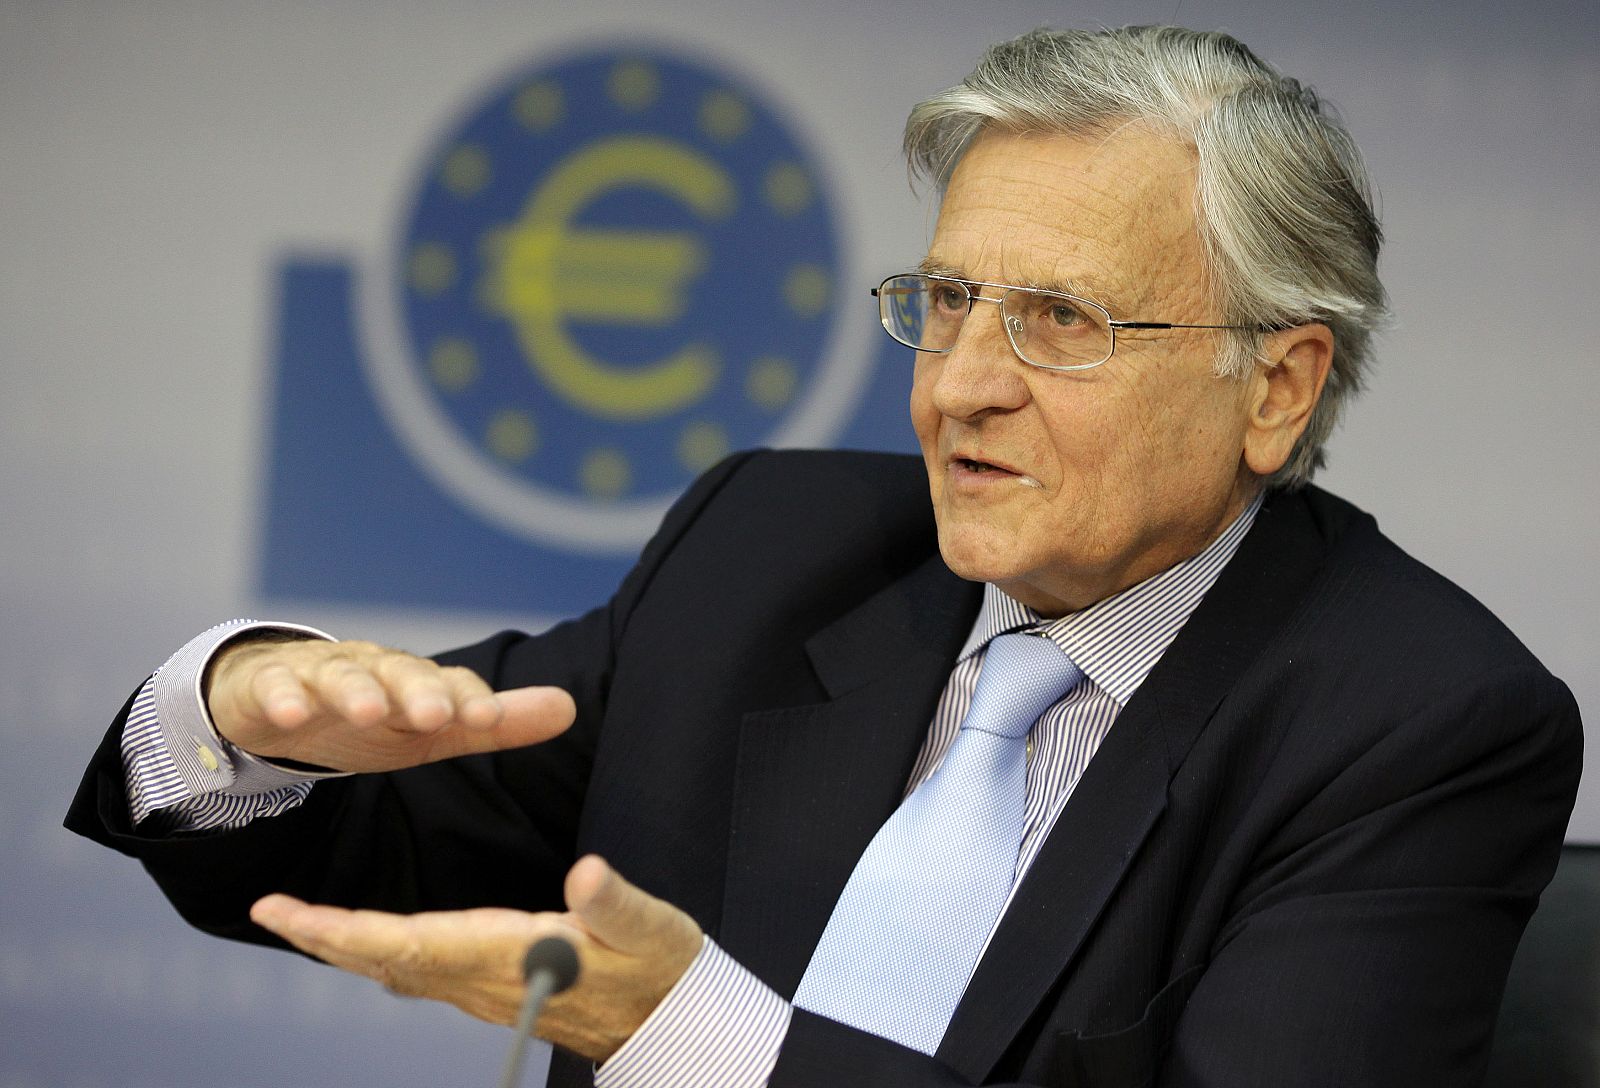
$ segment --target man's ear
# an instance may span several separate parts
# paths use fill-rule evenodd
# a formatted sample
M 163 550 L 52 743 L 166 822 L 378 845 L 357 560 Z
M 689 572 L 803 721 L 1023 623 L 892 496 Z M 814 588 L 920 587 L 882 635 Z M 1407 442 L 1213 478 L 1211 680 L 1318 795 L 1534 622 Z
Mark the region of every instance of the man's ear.
M 1322 323 L 1312 323 L 1270 333 L 1263 342 L 1263 364 L 1252 377 L 1244 451 L 1245 464 L 1258 476 L 1268 476 L 1280 469 L 1287 461 L 1320 396 L 1332 363 L 1334 344 L 1332 332 Z

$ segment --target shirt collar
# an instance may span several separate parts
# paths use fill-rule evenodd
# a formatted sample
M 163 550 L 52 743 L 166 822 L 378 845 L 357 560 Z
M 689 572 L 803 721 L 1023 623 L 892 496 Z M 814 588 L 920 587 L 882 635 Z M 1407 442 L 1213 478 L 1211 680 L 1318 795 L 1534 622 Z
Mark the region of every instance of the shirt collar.
M 1265 496 L 1258 494 L 1236 520 L 1201 552 L 1141 582 L 1074 613 L 1048 621 L 992 584 L 986 584 L 981 610 L 958 660 L 972 656 L 998 635 L 1023 628 L 1051 639 L 1082 669 L 1086 677 L 1123 707 L 1148 675 L 1236 551 L 1254 521 Z

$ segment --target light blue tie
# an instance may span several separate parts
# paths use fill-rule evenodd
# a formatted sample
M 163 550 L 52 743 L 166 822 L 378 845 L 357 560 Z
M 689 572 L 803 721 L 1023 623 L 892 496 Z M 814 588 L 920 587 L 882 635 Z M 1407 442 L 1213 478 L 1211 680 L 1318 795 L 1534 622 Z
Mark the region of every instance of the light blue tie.
M 1009 634 L 993 639 L 988 648 L 969 710 L 940 767 L 907 798 L 871 841 L 842 892 L 794 998 L 797 1006 L 932 1055 L 937 1048 L 994 923 L 1009 895 L 1025 824 L 1027 734 L 1036 720 L 1082 679 L 1082 671 L 1052 642 L 1033 635 Z

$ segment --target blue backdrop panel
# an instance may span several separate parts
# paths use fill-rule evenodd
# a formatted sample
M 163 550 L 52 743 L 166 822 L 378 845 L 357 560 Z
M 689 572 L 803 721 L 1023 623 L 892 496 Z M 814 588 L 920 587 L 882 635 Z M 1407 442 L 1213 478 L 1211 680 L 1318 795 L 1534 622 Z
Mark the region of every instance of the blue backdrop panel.
M 259 583 L 264 599 L 571 614 L 603 601 L 625 572 L 631 559 L 540 546 L 473 515 L 422 472 L 383 419 L 359 361 L 351 316 L 352 269 L 342 262 L 290 260 L 281 269 L 279 333 L 273 366 L 266 519 Z M 912 353 L 883 336 L 859 406 L 836 443 L 843 448 L 915 450 L 906 410 Z

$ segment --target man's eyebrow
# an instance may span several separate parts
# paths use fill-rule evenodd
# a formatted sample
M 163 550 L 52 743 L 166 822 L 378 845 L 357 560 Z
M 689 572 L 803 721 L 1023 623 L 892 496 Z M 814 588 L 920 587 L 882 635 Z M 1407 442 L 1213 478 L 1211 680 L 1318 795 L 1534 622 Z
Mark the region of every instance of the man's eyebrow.
M 1105 307 L 1115 315 L 1120 316 L 1120 303 L 1112 293 L 1101 288 L 1090 286 L 1069 278 L 1050 278 L 1046 279 L 1028 278 L 1019 280 L 1011 285 L 1087 299 Z M 942 264 L 930 258 L 924 258 L 917 266 L 916 271 L 921 274 L 971 282 L 980 282 L 955 266 Z

